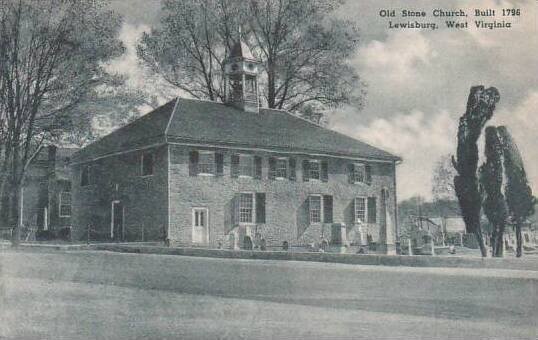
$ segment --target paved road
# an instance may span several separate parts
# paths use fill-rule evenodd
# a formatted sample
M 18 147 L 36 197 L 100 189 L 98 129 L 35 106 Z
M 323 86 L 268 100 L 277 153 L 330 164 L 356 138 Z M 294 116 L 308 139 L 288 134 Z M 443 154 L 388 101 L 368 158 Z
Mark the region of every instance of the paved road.
M 434 338 L 473 339 L 536 339 L 538 332 L 538 271 L 385 267 L 299 262 L 218 259 L 175 256 L 126 254 L 102 252 L 19 252 L 3 251 L 0 258 L 0 338 L 43 339 L 248 339 L 256 338 L 357 339 L 430 339 Z

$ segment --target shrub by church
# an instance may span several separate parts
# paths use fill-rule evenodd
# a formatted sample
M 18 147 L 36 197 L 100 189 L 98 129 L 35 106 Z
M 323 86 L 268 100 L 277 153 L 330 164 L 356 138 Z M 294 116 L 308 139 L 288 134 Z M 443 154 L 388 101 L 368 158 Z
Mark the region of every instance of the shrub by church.
M 246 235 L 256 242 L 262 240 L 269 246 L 281 246 L 285 240 L 289 245 L 302 245 L 325 240 L 334 243 L 376 242 L 380 251 L 393 251 L 396 239 L 396 185 L 395 170 L 398 157 L 345 135 L 329 130 L 284 111 L 259 107 L 257 82 L 258 66 L 247 47 L 241 42 L 234 46 L 226 63 L 227 101 L 223 103 L 178 98 L 82 149 L 72 157 L 74 237 L 80 239 L 131 241 L 169 241 L 176 245 L 232 248 L 242 244 Z

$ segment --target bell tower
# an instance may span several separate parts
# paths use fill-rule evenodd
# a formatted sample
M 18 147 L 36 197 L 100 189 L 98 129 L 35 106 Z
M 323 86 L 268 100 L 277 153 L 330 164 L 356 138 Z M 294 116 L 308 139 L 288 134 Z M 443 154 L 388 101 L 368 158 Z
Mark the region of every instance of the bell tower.
M 259 113 L 258 90 L 258 72 L 259 62 L 253 56 L 247 45 L 239 39 L 233 46 L 224 64 L 225 86 L 225 100 L 226 104 L 231 105 L 245 111 Z

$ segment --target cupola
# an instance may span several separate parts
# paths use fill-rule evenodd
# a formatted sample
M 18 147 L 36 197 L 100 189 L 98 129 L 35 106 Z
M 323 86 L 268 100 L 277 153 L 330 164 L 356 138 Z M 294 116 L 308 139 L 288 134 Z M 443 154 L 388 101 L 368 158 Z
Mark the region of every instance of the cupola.
M 254 57 L 250 49 L 243 41 L 239 40 L 232 47 L 224 63 L 225 85 L 225 102 L 229 105 L 231 105 L 245 111 L 259 113 L 258 88 L 258 81 L 259 63 Z

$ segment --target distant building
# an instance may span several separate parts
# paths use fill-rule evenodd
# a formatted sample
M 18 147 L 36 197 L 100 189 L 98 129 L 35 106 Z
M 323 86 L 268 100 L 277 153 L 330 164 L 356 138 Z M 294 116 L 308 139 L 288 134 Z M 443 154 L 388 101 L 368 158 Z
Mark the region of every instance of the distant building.
M 52 145 L 43 148 L 30 165 L 27 171 L 22 191 L 21 208 L 23 225 L 33 230 L 57 230 L 61 228 L 71 226 L 71 216 L 72 212 L 71 201 L 71 184 L 69 168 L 70 157 L 78 149 L 72 148 L 60 148 Z
M 381 252 L 394 251 L 397 233 L 396 212 L 396 165 L 400 158 L 380 149 L 300 118 L 286 111 L 261 108 L 258 101 L 258 65 L 245 44 L 237 43 L 225 64 L 227 100 L 223 103 L 178 98 L 82 149 L 72 157 L 73 224 L 76 238 L 127 241 L 167 240 L 177 245 L 234 248 L 248 244 L 247 240 L 269 246 L 302 245 L 325 240 L 334 243 L 356 243 L 369 239 Z

